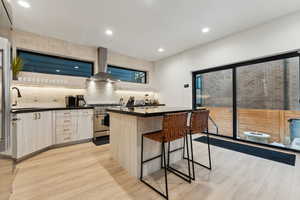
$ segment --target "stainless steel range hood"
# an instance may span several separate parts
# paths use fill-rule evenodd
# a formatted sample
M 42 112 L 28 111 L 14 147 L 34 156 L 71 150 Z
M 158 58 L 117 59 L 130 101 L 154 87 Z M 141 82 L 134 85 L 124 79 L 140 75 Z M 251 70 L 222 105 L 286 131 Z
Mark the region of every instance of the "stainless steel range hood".
M 88 79 L 94 81 L 109 82 L 111 82 L 120 81 L 117 79 L 113 76 L 107 73 L 107 60 L 108 52 L 107 48 L 99 47 L 98 50 L 98 72 Z

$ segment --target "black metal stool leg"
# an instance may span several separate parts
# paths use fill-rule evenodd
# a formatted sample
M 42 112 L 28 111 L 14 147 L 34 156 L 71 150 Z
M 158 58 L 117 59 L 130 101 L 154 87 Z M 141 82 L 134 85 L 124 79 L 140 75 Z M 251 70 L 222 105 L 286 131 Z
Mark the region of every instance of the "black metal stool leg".
M 188 160 L 188 166 L 189 180 L 190 184 L 191 183 L 192 177 L 191 176 L 190 163 L 189 159 L 190 161 L 189 153 L 188 142 L 187 133 L 185 137 L 186 137 L 187 152 Z
M 169 199 L 168 192 L 168 186 L 167 173 L 167 169 L 166 160 L 165 156 L 166 158 L 165 151 L 165 144 L 163 141 L 163 153 L 162 157 L 163 155 L 164 164 L 165 168 L 164 166 L 165 177 L 165 181 L 166 195 L 167 200 Z
M 185 156 L 185 139 L 187 138 L 183 137 L 183 152 L 182 157 L 184 160 Z
M 211 170 L 212 169 L 211 158 L 210 142 L 210 140 L 209 133 L 207 133 L 207 139 L 208 149 L 209 161 L 209 165 L 208 169 Z
M 194 155 L 193 148 L 192 136 L 191 132 L 189 133 L 190 139 L 191 152 L 192 166 L 193 175 L 192 179 L 195 180 L 195 171 L 194 160 L 193 153 Z
M 211 159 L 210 144 L 209 137 L 209 133 L 206 133 L 208 137 L 207 136 L 208 141 L 207 139 L 208 145 L 208 152 L 209 156 L 208 154 L 209 158 L 209 166 L 204 165 L 194 160 L 189 160 L 192 162 L 195 164 L 196 164 L 209 170 L 211 170 L 212 169 L 211 164 Z M 185 157 L 184 157 L 184 159 L 189 159 Z
M 162 154 L 161 159 L 161 169 L 165 168 L 164 167 L 163 162 L 163 151 L 164 145 L 162 141 L 161 152 L 161 156 Z
M 141 164 L 140 175 L 140 179 L 142 182 L 143 174 L 143 149 L 144 137 L 142 134 L 141 141 Z
M 167 153 L 168 155 L 167 162 L 167 166 L 169 169 L 170 159 L 170 142 L 168 142 L 168 149 Z
M 190 168 L 190 164 L 189 159 L 190 161 L 188 146 L 188 139 L 186 138 L 185 138 L 184 142 L 185 140 L 187 148 L 188 164 L 188 169 L 189 173 L 188 175 L 174 168 L 169 165 L 170 161 L 170 153 L 172 153 L 172 151 L 170 151 L 170 141 L 168 144 L 168 152 L 167 152 L 168 154 L 167 169 L 169 171 L 175 175 L 190 183 L 191 183 L 192 177 L 191 178 Z M 188 137 L 186 136 L 185 136 L 183 137 Z M 180 149 L 182 149 L 181 147 Z
M 162 154 L 158 156 L 154 157 L 144 161 L 143 159 L 144 143 L 144 135 L 142 135 L 141 144 L 141 170 L 140 181 L 142 182 L 160 195 L 168 200 L 168 193 L 167 176 L 167 167 L 165 167 L 164 166 L 165 175 L 166 191 L 166 195 L 159 191 L 151 185 L 145 181 L 143 179 L 143 164 L 147 162 L 151 161 L 160 157 L 163 157 L 164 163 L 165 166 L 166 166 L 165 154 L 165 150 L 164 143 L 162 143 Z
M 147 185 L 149 187 L 156 192 L 168 200 L 169 199 L 168 190 L 168 184 L 167 171 L 169 171 L 188 182 L 191 183 L 192 178 L 191 175 L 190 162 L 188 162 L 188 175 L 185 174 L 169 166 L 170 162 L 170 153 L 174 152 L 175 151 L 183 149 L 181 148 L 172 151 L 170 151 L 170 141 L 168 144 L 168 153 L 167 151 L 168 156 L 168 160 L 166 162 L 166 155 L 165 144 L 166 143 L 162 142 L 162 151 L 161 155 L 156 156 L 152 158 L 146 160 L 145 161 L 143 156 L 144 146 L 144 135 L 142 135 L 141 142 L 141 162 L 140 181 Z M 143 179 L 143 164 L 147 162 L 149 162 L 158 158 L 161 157 L 161 165 L 164 169 L 165 177 L 165 186 L 166 194 L 164 194 L 145 181 Z M 188 161 L 189 160 L 190 161 L 189 151 L 188 144 L 188 139 L 186 134 L 185 143 L 186 141 Z

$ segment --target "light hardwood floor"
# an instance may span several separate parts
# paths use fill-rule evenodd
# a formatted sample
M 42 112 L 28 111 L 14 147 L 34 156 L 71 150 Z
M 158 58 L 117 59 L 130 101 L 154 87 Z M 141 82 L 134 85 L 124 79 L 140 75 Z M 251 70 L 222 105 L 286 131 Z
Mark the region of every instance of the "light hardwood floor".
M 14 192 L 11 200 L 105 200 L 157 200 L 162 198 L 153 191 L 133 177 L 130 177 L 126 171 L 120 167 L 116 161 L 112 160 L 109 149 L 111 145 L 96 146 L 92 143 L 86 143 L 52 150 L 43 153 L 21 163 L 17 165 L 18 171 L 14 183 Z M 191 184 L 185 182 L 173 175 L 169 173 L 169 186 L 170 200 L 273 200 L 296 200 L 300 199 L 300 165 L 298 161 L 300 157 L 298 153 L 297 158 L 297 163 L 295 167 L 235 152 L 212 146 L 213 169 L 211 172 L 200 167 L 196 167 L 196 181 Z M 197 160 L 205 163 L 207 158 L 206 145 L 194 141 L 195 148 L 198 152 Z M 156 180 L 157 185 L 162 186 L 163 179 Z M 179 162 L 178 167 L 184 164 Z
M 11 186 L 13 179 L 13 173 L 12 175 L 13 169 L 13 164 L 11 160 L 1 157 L 1 154 L 0 156 L 0 200 L 5 200 L 10 197 L 11 191 Z

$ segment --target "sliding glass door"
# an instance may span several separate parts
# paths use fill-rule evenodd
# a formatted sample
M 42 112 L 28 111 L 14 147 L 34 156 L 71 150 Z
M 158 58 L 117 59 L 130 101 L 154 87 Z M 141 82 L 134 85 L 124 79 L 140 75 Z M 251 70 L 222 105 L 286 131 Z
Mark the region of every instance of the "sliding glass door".
M 233 135 L 233 110 L 232 103 L 233 105 L 232 96 L 232 91 L 233 84 L 232 73 L 232 69 L 228 69 L 230 70 L 225 70 L 207 73 L 200 74 L 196 76 L 196 81 L 195 85 L 196 89 L 196 104 L 199 108 L 200 106 L 207 107 L 210 111 L 210 116 L 212 120 L 209 121 L 209 132 L 212 133 L 230 137 L 234 136 Z
M 299 52 L 293 52 L 291 53 L 229 65 L 216 68 L 199 71 L 193 73 L 194 85 L 194 107 L 202 106 L 207 107 L 210 111 L 210 115 L 216 126 L 211 121 L 209 127 L 210 133 L 233 138 L 234 139 L 281 148 L 300 151 L 300 89 Z
M 238 67 L 236 71 L 237 83 L 237 126 L 238 133 L 237 137 L 244 140 L 276 146 L 295 149 L 300 149 L 300 115 L 299 92 L 299 57 L 288 58 L 280 59 L 268 62 L 264 62 L 252 65 Z

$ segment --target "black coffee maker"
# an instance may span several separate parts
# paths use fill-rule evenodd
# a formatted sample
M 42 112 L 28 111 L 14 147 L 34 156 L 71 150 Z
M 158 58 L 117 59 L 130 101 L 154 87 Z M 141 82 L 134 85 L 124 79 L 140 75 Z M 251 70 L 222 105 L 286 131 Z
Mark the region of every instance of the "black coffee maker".
M 134 107 L 135 99 L 132 95 L 127 102 L 126 107 L 130 107 L 128 108 L 132 107 L 130 108 Z
M 78 107 L 82 107 L 86 105 L 86 102 L 84 98 L 84 95 L 76 95 L 76 106 Z
M 76 97 L 72 96 L 67 96 L 66 95 L 65 100 L 66 107 L 76 107 Z

